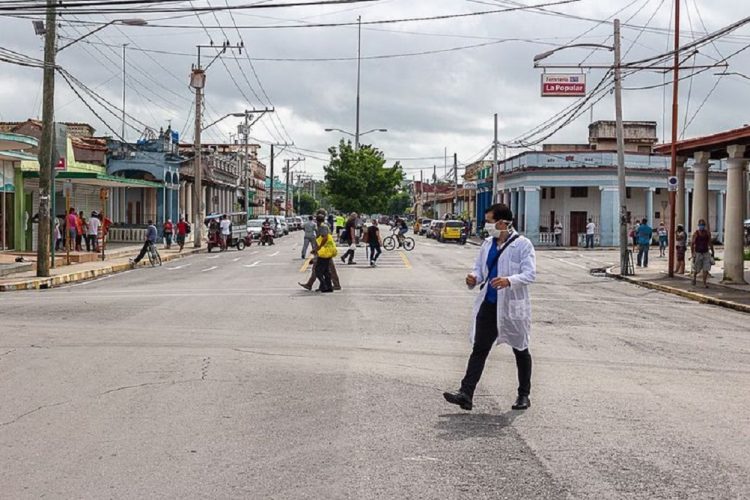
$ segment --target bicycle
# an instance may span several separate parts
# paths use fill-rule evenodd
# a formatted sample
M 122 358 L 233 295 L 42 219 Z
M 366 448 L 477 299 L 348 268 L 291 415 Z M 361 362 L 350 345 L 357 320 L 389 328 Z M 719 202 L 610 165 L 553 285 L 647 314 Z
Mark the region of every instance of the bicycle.
M 397 245 L 399 239 L 396 233 L 398 232 L 398 228 L 394 228 L 391 235 L 386 237 L 383 241 L 383 246 L 386 250 L 390 251 L 395 249 Z M 401 243 L 400 247 L 407 251 L 411 251 L 415 246 L 415 241 L 412 237 L 401 236 Z
M 158 264 L 160 267 L 162 264 L 162 260 L 158 251 L 154 243 L 150 243 L 147 253 L 148 255 L 149 261 L 152 267 L 154 267 Z

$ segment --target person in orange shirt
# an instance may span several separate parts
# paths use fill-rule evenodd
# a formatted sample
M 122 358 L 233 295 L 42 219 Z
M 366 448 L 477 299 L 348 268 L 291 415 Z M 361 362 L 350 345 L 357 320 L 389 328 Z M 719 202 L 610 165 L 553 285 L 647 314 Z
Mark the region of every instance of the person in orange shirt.
M 83 211 L 80 211 L 77 216 L 75 221 L 76 227 L 76 251 L 83 251 L 81 246 L 83 237 L 85 233 L 85 223 Z

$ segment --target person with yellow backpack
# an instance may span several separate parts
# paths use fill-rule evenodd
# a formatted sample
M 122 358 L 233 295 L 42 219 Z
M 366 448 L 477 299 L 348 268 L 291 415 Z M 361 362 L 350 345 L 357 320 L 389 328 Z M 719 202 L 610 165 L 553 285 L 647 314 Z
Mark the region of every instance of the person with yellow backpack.
M 317 278 L 316 270 L 318 258 L 317 251 L 319 247 L 317 239 L 312 250 L 313 256 L 313 265 L 311 268 L 311 275 L 308 281 L 297 283 L 310 292 Z M 325 210 L 321 209 L 316 213 L 316 221 L 318 226 L 317 233 L 319 238 L 326 236 L 333 240 L 329 226 L 325 222 L 326 218 L 326 214 Z M 334 290 L 341 290 L 339 279 L 335 266 L 334 257 L 328 259 L 329 265 L 329 271 Z

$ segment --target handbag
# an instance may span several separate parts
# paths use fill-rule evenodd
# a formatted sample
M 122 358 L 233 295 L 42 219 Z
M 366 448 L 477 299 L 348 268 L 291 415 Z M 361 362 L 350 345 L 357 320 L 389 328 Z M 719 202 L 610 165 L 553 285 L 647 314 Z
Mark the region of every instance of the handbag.
M 318 249 L 317 253 L 320 258 L 327 259 L 333 258 L 337 256 L 338 252 L 336 245 L 331 236 L 329 235 L 325 245 L 322 244 L 323 237 L 318 237 L 316 241 Z

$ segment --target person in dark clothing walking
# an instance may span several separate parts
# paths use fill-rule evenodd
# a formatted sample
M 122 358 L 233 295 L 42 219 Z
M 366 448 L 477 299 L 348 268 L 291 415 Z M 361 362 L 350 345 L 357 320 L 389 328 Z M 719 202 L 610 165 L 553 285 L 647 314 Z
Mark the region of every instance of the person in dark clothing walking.
M 354 260 L 356 245 L 356 224 L 357 214 L 353 212 L 350 215 L 345 225 L 342 237 L 346 236 L 345 242 L 346 240 L 349 245 L 348 249 L 341 257 L 341 261 L 349 265 L 357 264 Z
M 377 259 L 381 254 L 382 239 L 381 238 L 377 220 L 373 219 L 372 225 L 367 228 L 367 237 L 369 249 L 370 263 L 370 267 L 375 267 Z
M 150 247 L 150 246 L 155 244 L 158 236 L 158 231 L 152 220 L 148 220 L 148 226 L 147 230 L 146 239 L 138 255 L 135 259 L 131 259 L 130 263 L 133 267 L 137 264 L 143 259 Z

